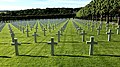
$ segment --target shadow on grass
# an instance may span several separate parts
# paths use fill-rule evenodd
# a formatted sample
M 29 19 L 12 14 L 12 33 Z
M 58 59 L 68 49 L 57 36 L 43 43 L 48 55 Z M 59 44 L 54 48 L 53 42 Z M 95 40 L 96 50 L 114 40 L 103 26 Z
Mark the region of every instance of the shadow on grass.
M 48 58 L 48 56 L 39 56 L 27 55 L 20 55 L 18 56 L 22 56 L 33 57 L 39 57 L 44 58 Z
M 115 57 L 120 57 L 120 55 L 110 55 L 100 54 L 96 54 L 93 56 L 104 56 Z
M 1 42 L 0 44 L 8 44 L 10 43 Z
M 73 57 L 81 57 L 86 58 L 90 58 L 90 56 L 86 56 L 76 55 L 56 55 L 58 54 L 54 55 L 55 56 L 62 56 Z
M 99 42 L 109 42 L 106 40 L 102 41 L 96 41 Z
M 103 40 L 105 41 L 97 41 L 100 42 L 109 42 L 107 40 Z M 111 40 L 113 41 L 109 41 L 111 42 L 120 42 L 120 41 L 119 41 Z
M 62 41 L 59 43 L 80 43 L 82 42 L 76 41 Z
M 39 43 L 48 43 L 46 42 L 36 42 Z
M 24 42 L 22 43 L 20 44 L 31 44 L 33 43 L 29 43 Z
M 120 41 L 116 41 L 114 40 L 111 42 L 120 42 Z
M 12 57 L 6 56 L 0 56 L 0 58 L 10 58 Z

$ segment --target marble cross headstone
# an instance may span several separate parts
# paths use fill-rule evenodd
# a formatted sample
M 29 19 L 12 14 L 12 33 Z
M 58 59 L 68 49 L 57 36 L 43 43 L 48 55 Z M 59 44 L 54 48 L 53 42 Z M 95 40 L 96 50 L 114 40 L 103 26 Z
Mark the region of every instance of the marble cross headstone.
M 46 25 L 46 30 L 47 28 L 47 23 Z
M 32 26 L 30 26 L 31 32 L 32 30 Z
M 85 35 L 88 33 L 85 33 L 84 29 L 81 34 L 82 36 L 82 42 L 86 41 L 85 40 Z
M 80 31 L 81 33 L 81 30 L 83 30 L 80 26 L 78 29 L 77 27 L 77 31 L 78 35 Z
M 49 32 L 51 32 L 51 27 L 49 23 Z
M 38 26 L 36 26 L 35 30 L 36 28 L 36 33 L 38 29 Z
M 24 35 L 24 26 L 22 31 L 23 33 Z
M 51 37 L 51 42 L 48 42 L 48 44 L 51 44 L 51 55 L 54 56 L 54 44 L 57 44 L 57 42 L 54 42 L 54 37 Z
M 100 29 L 101 31 L 100 25 L 97 29 L 98 33 L 97 31 L 97 35 L 100 35 Z
M 57 26 L 57 24 L 55 24 L 55 29 Z
M 27 28 L 30 26 L 26 25 Z
M 115 27 L 115 23 L 113 21 L 112 26 L 113 29 Z
M 120 32 L 120 24 L 117 28 L 117 34 L 119 34 Z
M 60 42 L 60 35 L 62 35 L 59 30 L 58 33 L 55 35 L 58 35 L 58 42 Z
M 107 32 L 108 36 L 108 41 L 111 41 L 111 35 L 115 33 L 111 33 L 113 32 L 109 29 L 109 32 Z
M 46 36 L 46 31 L 47 31 L 44 27 L 43 32 L 44 30 L 44 36 Z
M 103 23 L 104 22 L 100 21 L 100 28 L 102 31 L 102 27 Z
M 88 29 L 90 29 L 90 24 L 88 22 Z
M 53 24 L 52 28 L 53 26 L 53 31 L 55 27 Z
M 29 34 L 30 30 L 29 32 L 28 27 L 26 31 L 27 33 L 27 37 L 29 37 Z
M 38 33 L 37 35 L 35 31 L 34 34 L 31 36 L 34 36 L 34 42 L 37 43 L 37 39 Z
M 9 29 L 10 33 L 13 33 L 13 31 L 11 27 Z
M 89 55 L 93 55 L 94 48 L 93 50 L 94 46 L 94 44 L 96 44 L 98 43 L 94 41 L 94 36 L 91 36 L 90 39 L 90 41 L 85 42 L 88 44 L 90 44 L 89 53 Z
M 11 33 L 12 42 L 14 42 L 14 40 L 15 34 L 13 33 Z
M 109 25 L 110 24 L 106 23 L 106 31 L 110 30 L 109 29 Z
M 19 25 L 19 30 L 22 31 L 22 27 L 20 26 Z
M 18 43 L 17 38 L 14 38 L 15 42 L 14 40 L 14 44 L 13 42 L 12 45 L 15 45 L 15 52 L 16 56 L 19 56 L 18 45 L 20 45 L 20 43 Z
M 61 35 L 63 32 L 63 28 L 61 26 L 60 32 L 61 30 Z
M 94 24 L 92 24 L 92 27 L 91 25 L 92 28 L 92 32 L 94 29 Z
M 96 28 L 98 26 L 98 22 L 96 20 L 95 25 L 96 23 Z

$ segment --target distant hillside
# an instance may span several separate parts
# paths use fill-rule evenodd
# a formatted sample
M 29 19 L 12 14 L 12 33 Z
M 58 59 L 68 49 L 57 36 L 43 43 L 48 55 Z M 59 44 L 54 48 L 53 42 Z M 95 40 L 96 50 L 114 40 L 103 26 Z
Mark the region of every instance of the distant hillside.
M 92 1 L 88 4 L 86 6 L 79 10 L 76 15 L 78 18 L 86 18 L 86 19 L 90 19 L 92 15 L 93 16 L 94 15 L 94 18 L 95 16 L 100 17 L 102 14 L 105 17 L 108 14 L 108 11 L 109 11 L 109 16 L 114 17 L 117 16 L 118 14 L 120 14 L 120 0 L 95 0 L 94 2 Z M 109 8 L 108 10 L 107 8 Z M 96 5 L 94 6 L 94 5 Z M 93 8 L 93 7 L 95 7 Z M 109 6 L 108 5 L 109 5 Z
M 15 19 L 30 19 L 45 18 L 70 18 L 75 16 L 76 15 L 76 11 L 77 12 L 81 9 L 79 8 L 47 8 L 45 9 L 32 9 L 22 10 L 8 11 L 0 11 L 0 16 L 2 17 L 1 20 L 6 20 L 13 19 L 17 20 Z

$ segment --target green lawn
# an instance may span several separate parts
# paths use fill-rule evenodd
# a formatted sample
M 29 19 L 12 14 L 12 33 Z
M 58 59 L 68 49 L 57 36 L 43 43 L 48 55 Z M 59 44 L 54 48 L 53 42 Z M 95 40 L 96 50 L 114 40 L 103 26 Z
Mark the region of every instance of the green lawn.
M 39 24 L 38 26 L 38 30 L 37 34 L 39 35 L 37 38 L 38 43 L 34 43 L 34 37 L 31 35 L 34 33 L 36 24 L 34 27 L 34 30 L 30 31 L 29 33 L 30 37 L 26 37 L 26 33 L 24 34 L 11 24 L 10 24 L 15 33 L 15 37 L 19 39 L 17 40 L 22 43 L 20 47 L 19 45 L 19 50 L 20 56 L 15 56 L 15 50 L 14 46 L 11 45 L 11 39 L 8 27 L 8 22 L 0 33 L 0 67 L 119 67 L 120 65 L 120 35 L 118 35 L 116 34 L 116 30 L 112 28 L 111 24 L 110 27 L 114 33 L 112 36 L 112 38 L 111 42 L 108 42 L 107 39 L 107 35 L 105 30 L 105 24 L 103 24 L 103 28 L 101 32 L 101 35 L 97 35 L 97 31 L 95 27 L 94 31 L 93 33 L 90 29 L 89 31 L 86 26 L 84 26 L 78 22 L 76 20 L 76 24 L 77 24 L 83 28 L 86 32 L 87 33 L 86 37 L 86 41 L 88 41 L 90 40 L 90 36 L 94 36 L 96 41 L 98 42 L 97 46 L 95 43 L 94 48 L 94 54 L 93 56 L 89 56 L 89 44 L 86 44 L 86 42 L 82 42 L 82 36 L 76 33 L 76 30 L 72 22 L 73 19 L 70 19 L 68 24 L 66 28 L 61 37 L 61 42 L 60 42 L 56 45 L 55 46 L 55 56 L 51 56 L 50 51 L 50 45 L 46 43 L 49 42 L 51 37 L 54 37 L 56 43 L 57 41 L 57 36 L 56 34 L 60 29 L 66 22 L 61 23 L 59 26 L 50 32 L 49 32 L 47 28 L 46 36 L 43 36 L 43 32 Z M 39 23 L 39 21 L 36 22 Z

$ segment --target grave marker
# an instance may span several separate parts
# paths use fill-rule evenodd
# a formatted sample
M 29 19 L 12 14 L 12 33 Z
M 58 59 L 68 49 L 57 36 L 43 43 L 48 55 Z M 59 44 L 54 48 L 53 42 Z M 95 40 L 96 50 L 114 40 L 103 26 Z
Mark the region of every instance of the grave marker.
M 81 34 L 82 36 L 82 42 L 86 41 L 85 40 L 85 35 L 88 33 L 85 33 L 84 29 Z
M 94 46 L 94 44 L 96 44 L 98 43 L 94 41 L 94 36 L 91 36 L 90 39 L 90 41 L 85 42 L 88 44 L 90 44 L 89 53 L 89 55 L 93 55 L 94 48 L 93 50 Z
M 59 30 L 58 33 L 55 35 L 58 35 L 58 42 L 60 42 L 60 35 L 62 35 Z
M 61 35 L 63 32 L 63 28 L 61 26 L 60 32 L 61 30 Z
M 107 32 L 108 36 L 108 41 L 111 41 L 111 35 L 115 33 L 111 33 L 113 32 L 109 29 L 109 32 Z
M 28 27 L 26 31 L 27 33 L 27 37 L 29 37 L 29 34 L 30 30 L 29 32 Z
M 100 21 L 100 28 L 102 31 L 102 25 L 103 25 L 102 21 Z
M 109 29 L 109 25 L 110 24 L 106 23 L 106 31 L 110 30 Z
M 30 28 L 32 32 L 32 25 Z
M 22 31 L 23 33 L 24 35 L 24 26 Z
M 88 29 L 90 29 L 90 24 L 88 22 Z
M 81 30 L 83 30 L 80 26 L 78 29 L 77 27 L 77 31 L 78 35 L 80 31 L 81 33 Z
M 92 27 L 91 25 L 92 28 L 92 32 L 94 29 L 94 24 L 92 24 Z
M 36 26 L 35 30 L 36 28 L 36 32 L 37 32 L 38 26 Z
M 22 27 L 20 26 L 19 25 L 19 30 L 22 31 Z
M 12 45 L 15 45 L 15 52 L 16 56 L 19 56 L 18 45 L 20 45 L 20 43 L 18 43 L 17 38 L 14 38 L 15 42 L 14 40 L 14 44 L 13 42 Z
M 97 35 L 100 35 L 100 29 L 101 31 L 100 25 L 97 29 L 98 33 L 97 31 Z
M 49 32 L 51 32 L 51 28 L 49 23 Z
M 31 36 L 34 36 L 34 42 L 37 43 L 37 39 L 38 33 L 37 35 L 35 31 L 34 34 Z
M 54 42 L 54 37 L 51 37 L 51 42 L 48 42 L 48 44 L 51 44 L 51 55 L 54 56 L 54 44 L 57 44 L 57 42 Z
M 55 26 L 53 25 L 52 27 L 54 31 Z
M 44 27 L 43 32 L 44 30 L 44 36 L 46 36 L 46 31 L 47 31 Z
M 46 30 L 47 28 L 47 23 L 46 25 Z
M 119 34 L 120 30 L 120 24 L 117 28 L 117 34 Z
M 14 42 L 14 40 L 15 34 L 13 33 L 9 33 L 11 34 L 12 42 Z

